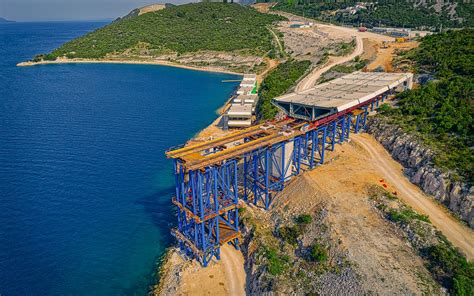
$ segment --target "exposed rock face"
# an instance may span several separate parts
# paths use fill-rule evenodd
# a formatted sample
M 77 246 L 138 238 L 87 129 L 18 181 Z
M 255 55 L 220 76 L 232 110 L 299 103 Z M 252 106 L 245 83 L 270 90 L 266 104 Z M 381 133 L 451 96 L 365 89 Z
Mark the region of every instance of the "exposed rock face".
M 411 182 L 417 185 L 426 193 L 433 196 L 437 200 L 442 203 L 463 220 L 468 223 L 471 228 L 474 228 L 474 193 L 472 187 L 453 178 L 450 173 L 446 173 L 435 167 L 433 161 L 434 153 L 428 148 L 421 144 L 419 140 L 414 136 L 408 134 L 398 127 L 394 125 L 387 124 L 380 118 L 375 117 L 370 119 L 367 128 L 368 132 L 374 136 L 391 154 L 393 158 L 402 164 L 405 169 L 405 173 L 409 178 Z

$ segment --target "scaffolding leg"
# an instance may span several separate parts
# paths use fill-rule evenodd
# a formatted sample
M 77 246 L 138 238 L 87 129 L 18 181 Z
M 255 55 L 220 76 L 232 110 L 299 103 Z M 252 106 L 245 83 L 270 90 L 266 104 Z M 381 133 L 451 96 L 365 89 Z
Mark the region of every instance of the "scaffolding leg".
M 299 136 L 294 139 L 294 148 L 293 158 L 294 166 L 296 170 L 295 174 L 298 175 L 300 174 L 301 164 L 301 156 L 302 152 L 307 152 L 301 149 L 303 149 L 303 145 L 302 140 L 303 142 L 303 136 Z M 305 135 L 304 135 L 305 137 L 307 136 Z
M 362 124 L 362 129 L 365 129 L 368 115 L 368 108 L 367 105 L 364 109 Z
M 346 127 L 345 132 L 346 130 L 346 134 L 344 138 L 346 140 L 348 140 L 350 136 L 350 127 L 352 119 L 351 120 L 352 116 L 351 114 L 348 114 L 346 118 Z
M 341 131 L 340 132 L 339 139 L 339 143 L 341 143 L 345 140 L 345 136 L 346 132 L 345 133 L 346 125 L 346 117 L 342 117 L 340 120 Z
M 265 162 L 264 183 L 264 199 L 265 209 L 268 210 L 270 203 L 270 195 L 269 191 L 270 181 L 269 174 L 270 176 L 270 152 L 268 148 L 265 151 L 264 164 Z
M 360 126 L 361 122 L 361 118 L 362 114 L 358 114 L 356 117 L 354 131 L 356 132 L 354 133 L 359 133 Z
M 332 128 L 331 126 L 332 131 L 331 146 L 332 144 L 331 151 L 333 151 L 335 150 L 336 137 L 337 127 L 337 123 L 335 120 L 332 124 Z
M 325 151 L 326 142 L 327 132 L 327 128 L 328 127 L 324 126 L 322 131 L 323 133 L 322 141 L 321 145 L 320 156 L 320 162 L 318 162 L 322 165 L 324 163 Z
M 317 131 L 312 131 L 310 132 L 312 144 L 311 146 L 310 165 L 309 164 L 310 170 L 314 169 L 314 164 L 315 150 L 318 149 L 318 135 Z

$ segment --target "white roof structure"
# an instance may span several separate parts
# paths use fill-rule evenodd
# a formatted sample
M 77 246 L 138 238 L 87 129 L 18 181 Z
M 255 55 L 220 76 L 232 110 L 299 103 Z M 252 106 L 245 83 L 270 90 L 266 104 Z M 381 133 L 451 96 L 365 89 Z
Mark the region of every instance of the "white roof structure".
M 251 94 L 251 93 L 254 88 L 253 86 L 244 86 L 246 87 L 241 87 L 237 90 L 237 94 L 241 95 L 244 94 L 242 95 L 247 95 Z
M 233 99 L 233 103 L 247 104 L 254 105 L 256 104 L 257 99 L 257 95 L 240 95 Z
M 252 105 L 246 105 L 236 104 L 232 104 L 230 108 L 227 113 L 227 116 L 228 114 L 229 118 L 234 117 L 251 117 L 252 115 Z
M 317 86 L 299 93 L 291 93 L 274 99 L 273 102 L 276 106 L 292 117 L 313 121 L 321 117 L 342 111 L 358 105 L 394 89 L 403 90 L 412 86 L 412 82 L 413 74 L 409 73 L 358 72 L 355 72 L 350 74 Z
M 244 80 L 240 83 L 240 87 L 252 87 L 252 88 L 256 85 L 256 81 L 250 80 Z
M 244 74 L 243 76 L 243 80 L 251 80 L 255 81 L 257 76 L 256 74 Z
M 248 120 L 229 120 L 228 122 L 228 126 L 230 127 L 237 128 L 248 127 L 252 125 L 252 123 L 251 119 L 246 119 Z

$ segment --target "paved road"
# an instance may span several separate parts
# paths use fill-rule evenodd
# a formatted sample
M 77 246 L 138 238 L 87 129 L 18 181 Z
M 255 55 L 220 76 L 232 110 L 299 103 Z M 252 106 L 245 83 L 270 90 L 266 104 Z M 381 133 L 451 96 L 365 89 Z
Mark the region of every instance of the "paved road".
M 454 245 L 463 251 L 469 260 L 474 259 L 474 231 L 456 220 L 451 215 L 446 209 L 439 205 L 430 197 L 426 195 L 415 185 L 410 182 L 403 173 L 401 165 L 395 161 L 385 149 L 385 148 L 369 135 L 359 134 L 357 135 L 351 135 L 351 139 L 353 140 L 367 151 L 374 162 L 386 180 L 397 189 L 400 197 L 411 206 L 420 212 L 429 216 L 431 221 L 447 238 Z

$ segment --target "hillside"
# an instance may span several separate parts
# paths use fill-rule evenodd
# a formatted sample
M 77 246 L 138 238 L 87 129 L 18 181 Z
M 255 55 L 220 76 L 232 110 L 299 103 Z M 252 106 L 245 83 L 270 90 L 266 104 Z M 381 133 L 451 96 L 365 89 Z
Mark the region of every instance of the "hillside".
M 13 21 L 0 17 L 0 23 L 12 23 L 15 21 Z
M 164 9 L 175 5 L 167 3 L 165 4 L 153 4 L 149 5 L 139 8 L 134 9 L 129 13 L 123 17 L 116 19 L 118 20 L 130 18 L 134 17 L 147 13 L 157 11 Z
M 450 1 L 440 0 L 434 1 L 412 0 L 390 1 L 370 1 L 364 2 L 348 0 L 349 1 L 332 1 L 316 0 L 309 3 L 297 0 L 280 0 L 274 9 L 288 12 L 329 22 L 334 22 L 340 24 L 348 24 L 356 26 L 363 25 L 369 27 L 379 26 L 404 27 L 430 29 L 437 29 L 441 27 L 447 28 L 464 27 L 470 27 L 474 26 L 474 5 L 463 1 Z
M 84 36 L 67 43 L 42 58 L 52 60 L 64 56 L 68 58 L 103 58 L 110 55 L 118 56 L 122 55 L 131 56 L 129 55 L 152 57 L 173 53 L 179 55 L 186 53 L 202 51 L 211 51 L 228 52 L 243 51 L 247 54 L 262 55 L 273 48 L 272 41 L 272 35 L 266 27 L 283 18 L 278 16 L 262 14 L 253 9 L 235 4 L 213 3 L 196 3 L 169 7 L 152 13 L 148 13 L 119 20 Z
M 455 173 L 468 184 L 474 184 L 474 115 L 474 29 L 466 29 L 458 31 L 451 31 L 426 37 L 422 41 L 420 47 L 405 54 L 401 59 L 412 61 L 414 70 L 419 73 L 433 75 L 434 80 L 417 89 L 401 94 L 398 101 L 398 108 L 392 109 L 386 107 L 385 113 L 390 120 L 401 126 L 408 131 L 420 135 L 424 140 L 435 152 L 435 162 L 440 168 Z

